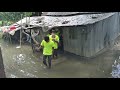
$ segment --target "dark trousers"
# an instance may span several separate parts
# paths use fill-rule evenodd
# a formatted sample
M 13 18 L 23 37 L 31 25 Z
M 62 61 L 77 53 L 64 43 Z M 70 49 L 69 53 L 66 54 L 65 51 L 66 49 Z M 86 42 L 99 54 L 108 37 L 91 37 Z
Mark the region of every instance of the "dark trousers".
M 53 59 L 54 57 L 55 55 L 57 58 L 58 54 L 58 49 L 54 49 L 53 54 Z
M 48 59 L 49 68 L 51 68 L 51 65 L 52 55 L 44 55 L 43 58 L 43 64 L 47 66 L 47 64 L 46 60 Z

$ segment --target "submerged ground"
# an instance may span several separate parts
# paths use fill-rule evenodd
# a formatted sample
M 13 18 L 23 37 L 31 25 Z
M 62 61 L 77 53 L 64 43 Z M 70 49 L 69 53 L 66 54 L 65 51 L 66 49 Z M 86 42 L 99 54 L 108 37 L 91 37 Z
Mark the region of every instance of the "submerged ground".
M 3 58 L 5 70 L 7 78 L 111 78 L 112 76 L 111 74 L 112 70 L 112 66 L 116 58 L 118 58 L 120 54 L 120 47 L 119 42 L 120 37 L 118 37 L 117 42 L 114 47 L 111 48 L 105 52 L 95 57 L 90 59 L 77 56 L 72 54 L 68 54 L 66 53 L 62 55 L 59 55 L 59 58 L 56 60 L 52 61 L 52 69 L 46 69 L 42 62 L 42 55 L 41 53 L 37 53 L 33 54 L 32 50 L 30 46 L 31 45 L 22 45 L 22 47 L 20 48 L 15 48 L 20 45 L 16 44 L 11 44 L 2 40 L 1 38 L 0 42 L 0 46 L 1 44 Z

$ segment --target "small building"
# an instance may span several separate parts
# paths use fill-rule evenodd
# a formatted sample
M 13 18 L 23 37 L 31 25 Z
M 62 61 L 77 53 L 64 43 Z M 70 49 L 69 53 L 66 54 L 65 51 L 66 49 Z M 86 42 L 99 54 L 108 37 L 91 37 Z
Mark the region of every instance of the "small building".
M 50 30 L 53 29 L 57 29 L 62 31 L 63 33 L 63 39 L 64 51 L 65 51 L 76 54 L 77 55 L 88 57 L 91 57 L 101 53 L 107 48 L 113 45 L 114 45 L 114 40 L 119 36 L 120 28 L 120 21 L 119 12 L 113 12 L 115 13 L 110 12 L 108 13 L 96 12 L 87 13 L 89 12 L 84 13 L 76 12 L 77 13 L 73 12 L 64 13 L 62 12 L 49 12 L 40 17 L 42 21 L 37 25 L 40 26 L 42 28 L 41 35 L 45 34 L 46 33 Z

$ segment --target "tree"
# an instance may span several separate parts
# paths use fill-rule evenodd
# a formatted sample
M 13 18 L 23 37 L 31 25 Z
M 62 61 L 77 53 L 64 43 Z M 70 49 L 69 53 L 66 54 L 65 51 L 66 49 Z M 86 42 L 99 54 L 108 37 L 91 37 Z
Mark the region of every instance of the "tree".
M 20 20 L 21 19 L 21 15 L 24 17 L 22 18 L 27 17 L 28 17 L 32 15 L 32 12 L 0 12 L 0 17 L 1 21 L 5 22 L 3 21 L 12 22 L 14 23 Z

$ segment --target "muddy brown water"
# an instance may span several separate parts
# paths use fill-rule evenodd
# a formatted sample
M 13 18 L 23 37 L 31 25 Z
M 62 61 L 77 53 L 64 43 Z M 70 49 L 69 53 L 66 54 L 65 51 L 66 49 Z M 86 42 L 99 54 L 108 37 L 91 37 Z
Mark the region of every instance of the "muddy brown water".
M 93 58 L 89 59 L 82 58 L 78 56 L 71 54 L 66 54 L 59 56 L 60 57 L 56 60 L 52 61 L 52 68 L 50 69 L 48 69 L 43 65 L 42 60 L 42 54 L 40 53 L 33 54 L 32 51 L 31 47 L 28 45 L 22 45 L 22 47 L 20 48 L 15 48 L 20 45 L 16 44 L 11 44 L 0 39 L 0 43 L 2 50 L 4 65 L 7 79 L 8 78 L 110 78 L 112 77 L 110 73 L 112 72 L 112 65 L 117 57 L 120 55 L 120 48 L 119 44 L 118 44 L 111 49 Z

